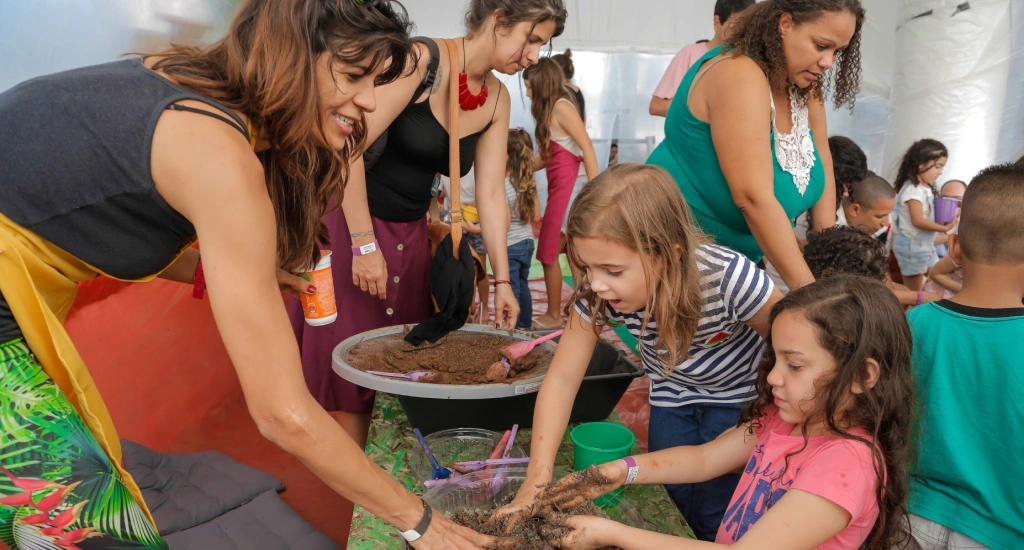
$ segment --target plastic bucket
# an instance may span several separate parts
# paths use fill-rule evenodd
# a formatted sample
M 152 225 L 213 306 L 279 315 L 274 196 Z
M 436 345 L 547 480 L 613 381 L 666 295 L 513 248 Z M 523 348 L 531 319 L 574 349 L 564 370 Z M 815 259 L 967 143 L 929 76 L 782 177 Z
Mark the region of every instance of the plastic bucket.
M 616 424 L 605 422 L 595 422 L 578 425 L 569 433 L 574 447 L 574 467 L 576 471 L 582 471 L 592 465 L 613 461 L 629 456 L 636 440 L 634 434 L 626 427 Z M 621 499 L 624 488 L 621 487 L 593 501 L 601 508 L 617 504 Z
M 306 323 L 312 326 L 320 326 L 329 324 L 337 320 L 337 311 L 331 266 L 331 251 L 322 249 L 320 259 L 312 270 L 298 275 L 316 287 L 317 291 L 313 295 L 301 294 L 300 298 Z
M 939 196 L 935 198 L 935 222 L 941 224 L 946 224 L 952 222 L 955 218 L 957 210 L 960 204 L 960 199 L 956 197 Z

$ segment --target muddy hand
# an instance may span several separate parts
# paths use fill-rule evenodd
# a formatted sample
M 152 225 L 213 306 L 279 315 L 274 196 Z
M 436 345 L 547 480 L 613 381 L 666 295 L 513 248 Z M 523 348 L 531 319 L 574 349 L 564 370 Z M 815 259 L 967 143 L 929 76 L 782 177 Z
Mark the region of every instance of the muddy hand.
M 603 540 L 602 519 L 591 516 L 579 516 L 571 517 L 560 514 L 555 514 L 548 517 L 548 522 L 540 528 L 541 535 L 548 544 L 559 548 L 575 550 L 591 550 L 603 547 L 607 545 Z
M 278 268 L 276 275 L 277 281 L 281 290 L 284 291 L 297 298 L 302 294 L 311 295 L 315 293 L 317 289 L 307 279 Z
M 515 526 L 521 522 L 532 517 L 539 507 L 537 496 L 543 486 L 532 483 L 524 483 L 512 502 L 496 511 L 489 521 L 496 521 L 506 517 L 505 534 L 511 533 Z
M 543 489 L 537 497 L 543 506 L 565 509 L 574 507 L 601 496 L 619 487 L 624 483 L 626 475 L 628 469 L 622 461 L 614 461 L 599 465 L 593 465 L 581 472 L 576 472 Z
M 487 536 L 452 522 L 439 514 L 434 514 L 433 519 L 426 533 L 417 541 L 409 544 L 416 550 L 477 550 L 501 548 L 515 548 L 519 541 L 518 539 L 502 538 Z

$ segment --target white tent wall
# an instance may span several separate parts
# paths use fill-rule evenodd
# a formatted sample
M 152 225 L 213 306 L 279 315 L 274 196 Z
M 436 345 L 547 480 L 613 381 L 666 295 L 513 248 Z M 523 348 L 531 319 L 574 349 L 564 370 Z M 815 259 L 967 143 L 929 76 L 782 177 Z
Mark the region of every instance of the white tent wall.
M 970 180 L 979 170 L 995 162 L 1014 160 L 1021 155 L 1024 136 L 1024 122 L 1021 118 L 1021 105 L 1024 82 L 1021 78 L 1021 2 L 1007 0 L 973 0 L 968 4 L 955 0 L 918 1 L 901 2 L 896 34 L 895 65 L 882 173 L 893 178 L 903 153 L 916 140 L 927 137 L 942 141 L 950 151 L 950 158 L 940 183 L 948 179 Z M 1017 52 L 1014 56 L 1014 33 L 1017 37 Z M 1017 78 L 1011 83 L 1011 72 Z

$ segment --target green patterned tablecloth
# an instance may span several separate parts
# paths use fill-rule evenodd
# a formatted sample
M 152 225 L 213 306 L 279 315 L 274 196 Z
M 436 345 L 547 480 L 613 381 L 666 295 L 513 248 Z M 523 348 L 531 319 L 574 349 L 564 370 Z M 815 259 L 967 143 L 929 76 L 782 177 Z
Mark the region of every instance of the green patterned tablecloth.
M 408 465 L 408 455 L 416 445 L 416 440 L 405 414 L 397 400 L 391 396 L 379 393 L 376 400 L 366 451 L 373 460 L 407 488 L 417 494 L 425 492 L 423 486 L 414 477 Z M 692 533 L 662 486 L 648 486 L 634 485 L 626 488 L 625 498 L 641 511 L 649 529 L 658 532 L 693 538 Z M 393 527 L 357 506 L 354 513 L 348 544 L 348 550 L 377 550 L 401 548 L 401 538 Z M 572 447 L 567 431 L 556 460 L 556 467 L 572 468 Z M 529 449 L 530 430 L 521 430 L 516 441 Z M 618 414 L 614 413 L 607 421 L 621 423 Z M 633 448 L 634 454 L 641 451 L 637 448 Z

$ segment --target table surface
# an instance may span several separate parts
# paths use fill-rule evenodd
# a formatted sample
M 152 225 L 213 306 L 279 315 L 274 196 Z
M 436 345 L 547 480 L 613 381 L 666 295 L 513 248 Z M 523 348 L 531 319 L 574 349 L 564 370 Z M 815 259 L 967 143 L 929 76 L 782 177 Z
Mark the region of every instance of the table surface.
M 423 494 L 424 488 L 416 479 L 409 468 L 408 457 L 417 444 L 406 416 L 396 398 L 378 392 L 366 450 L 370 458 L 409 490 L 417 494 Z M 640 512 L 647 524 L 647 529 L 663 533 L 693 538 L 692 532 L 688 527 L 662 485 L 633 485 L 626 488 L 624 498 L 635 506 Z M 350 550 L 402 549 L 402 540 L 395 528 L 357 506 L 352 522 L 348 544 Z M 556 466 L 570 470 L 572 465 L 572 447 L 567 430 L 556 459 Z M 530 430 L 520 430 L 516 442 L 529 449 Z M 607 421 L 621 424 L 618 414 L 614 413 Z M 640 454 L 640 450 L 634 446 L 633 453 Z

